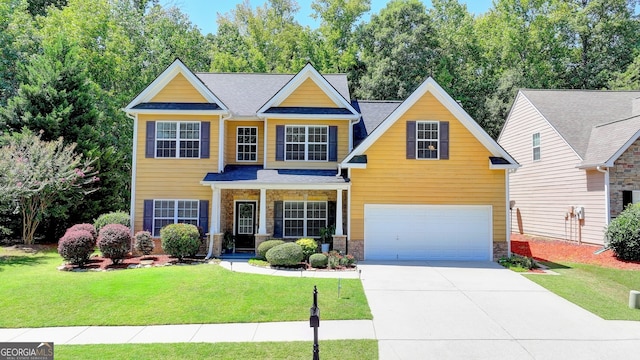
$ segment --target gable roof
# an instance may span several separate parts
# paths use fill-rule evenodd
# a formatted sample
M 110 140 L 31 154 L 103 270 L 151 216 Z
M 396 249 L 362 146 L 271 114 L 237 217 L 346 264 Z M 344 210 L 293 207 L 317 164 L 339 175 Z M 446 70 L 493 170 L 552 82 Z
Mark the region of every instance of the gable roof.
M 336 90 L 309 62 L 303 69 L 299 72 L 285 85 L 266 102 L 257 112 L 258 115 L 266 114 L 271 109 L 280 107 L 283 101 L 293 93 L 305 80 L 310 79 L 336 104 L 338 108 L 344 109 L 353 117 L 359 117 L 359 113 L 353 108 L 349 101 Z M 277 112 L 280 114 L 287 114 L 283 112 Z M 269 113 L 274 113 L 273 111 Z
M 124 110 L 129 113 L 142 112 L 146 110 L 183 111 L 183 110 L 202 111 L 226 112 L 228 109 L 226 105 L 179 59 L 175 59 L 173 63 L 166 68 L 160 75 L 125 107 Z M 193 87 L 210 104 L 215 104 L 216 106 L 209 105 L 204 107 L 175 105 L 181 103 L 158 103 L 150 101 L 170 82 L 179 74 L 182 74 Z
M 485 148 L 490 151 L 493 157 L 499 157 L 504 159 L 509 163 L 493 167 L 496 168 L 515 168 L 519 167 L 518 163 L 494 140 L 489 136 L 473 118 L 469 115 L 462 108 L 433 78 L 429 77 L 405 100 L 365 139 L 342 161 L 341 165 L 345 167 L 349 167 L 349 162 L 356 156 L 363 155 L 370 146 L 374 143 L 407 111 L 419 100 L 427 93 L 431 93 L 445 108 L 452 113 L 455 118 L 472 133 Z
M 363 100 L 352 100 L 352 106 L 361 113 L 361 118 L 359 122 L 353 125 L 353 140 L 354 146 L 356 146 L 377 128 L 402 102 L 398 101 Z
M 584 168 L 589 168 L 599 166 L 603 166 L 612 167 L 616 159 L 640 137 L 640 116 L 635 116 L 630 118 L 597 125 L 593 127 L 585 157 L 579 167 Z

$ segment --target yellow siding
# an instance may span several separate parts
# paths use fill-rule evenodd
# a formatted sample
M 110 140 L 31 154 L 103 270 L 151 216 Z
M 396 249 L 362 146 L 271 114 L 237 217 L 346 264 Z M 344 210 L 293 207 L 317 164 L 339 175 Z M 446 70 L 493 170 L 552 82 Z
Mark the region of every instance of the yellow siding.
M 193 86 L 180 72 L 150 101 L 153 102 L 197 102 L 201 103 L 207 101 Z
M 337 162 L 319 161 L 275 161 L 275 151 L 276 125 L 290 125 L 311 126 L 315 125 L 338 126 L 338 149 L 337 156 L 338 162 L 345 158 L 348 152 L 349 120 L 320 120 L 316 121 L 288 119 L 287 120 L 279 119 L 267 119 L 267 134 L 268 138 L 267 151 L 267 168 L 276 169 L 337 169 Z
M 326 93 L 310 78 L 308 78 L 297 88 L 280 104 L 277 106 L 288 107 L 334 107 L 332 108 L 338 107 L 336 103 L 332 101 Z
M 227 121 L 225 125 L 225 164 L 262 165 L 264 158 L 264 123 L 261 121 Z M 254 162 L 250 162 L 244 161 L 240 162 L 236 160 L 237 131 L 237 127 L 258 127 L 257 160 Z
M 211 189 L 199 183 L 207 173 L 217 171 L 218 149 L 218 126 L 219 116 L 157 115 L 139 115 L 137 140 L 136 138 L 137 154 L 136 160 L 137 164 L 136 181 L 134 231 L 142 230 L 143 204 L 144 199 L 186 199 L 211 200 Z M 146 121 L 210 121 L 210 157 L 206 159 L 165 159 L 145 158 Z
M 426 204 L 493 205 L 493 233 L 494 241 L 505 241 L 506 236 L 505 191 L 505 172 L 501 170 L 489 170 L 489 151 L 432 95 L 427 93 L 375 142 L 366 152 L 368 162 L 366 169 L 351 169 L 351 227 L 349 236 L 351 240 L 364 240 L 364 204 Z M 450 145 L 449 160 L 406 160 L 406 120 L 437 120 L 450 122 Z M 413 191 L 398 191 L 399 188 L 406 189 L 413 189 Z

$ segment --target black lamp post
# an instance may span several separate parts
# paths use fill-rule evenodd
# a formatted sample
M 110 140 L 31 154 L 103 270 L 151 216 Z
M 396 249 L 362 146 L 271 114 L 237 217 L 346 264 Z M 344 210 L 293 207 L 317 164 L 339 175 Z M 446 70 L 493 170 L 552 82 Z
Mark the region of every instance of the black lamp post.
M 320 311 L 317 305 L 317 294 L 318 294 L 316 285 L 314 286 L 313 297 L 313 305 L 310 309 L 310 327 L 314 327 L 314 335 L 313 356 L 313 360 L 319 360 L 319 358 L 318 330 L 320 318 L 319 313 Z

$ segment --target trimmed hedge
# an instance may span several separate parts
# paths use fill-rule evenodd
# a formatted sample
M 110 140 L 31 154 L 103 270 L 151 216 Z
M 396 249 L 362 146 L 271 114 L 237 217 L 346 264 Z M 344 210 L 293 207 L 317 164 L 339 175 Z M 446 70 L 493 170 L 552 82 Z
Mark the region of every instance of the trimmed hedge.
M 195 256 L 199 249 L 200 245 L 200 236 L 197 227 L 191 224 L 178 223 L 168 225 L 161 229 L 160 234 L 162 247 L 165 252 L 181 260 L 185 257 L 190 257 Z
M 59 240 L 58 247 L 58 252 L 63 259 L 69 263 L 81 266 L 85 264 L 88 260 L 95 247 L 95 241 L 91 233 L 85 230 L 75 230 L 73 231 L 67 231 L 63 237 Z
M 303 250 L 301 246 L 295 243 L 289 242 L 291 243 L 285 243 L 274 247 L 267 251 L 266 256 L 267 261 L 272 265 L 281 266 L 291 266 L 298 265 L 304 258 Z
M 101 228 L 109 224 L 119 224 L 130 228 L 130 221 L 129 214 L 125 212 L 121 211 L 114 211 L 116 212 L 111 212 L 100 215 L 94 222 L 95 228 L 98 234 Z
M 316 268 L 324 268 L 327 266 L 328 262 L 328 258 L 325 254 L 319 253 L 315 253 L 317 254 L 312 254 L 309 258 L 309 263 L 311 267 Z
M 304 260 L 308 260 L 310 256 L 316 253 L 318 248 L 318 244 L 317 243 L 314 239 L 310 238 L 302 238 L 298 240 L 295 243 L 301 246 L 303 251 L 304 256 Z
M 266 260 L 266 254 L 270 249 L 274 247 L 286 243 L 282 240 L 276 239 L 271 239 L 273 240 L 268 240 L 263 242 L 258 246 L 257 253 L 257 258 L 262 260 Z
M 607 246 L 615 252 L 617 258 L 626 261 L 640 261 L 640 204 L 629 205 L 629 206 L 617 217 L 610 223 L 605 232 L 607 241 Z
M 147 231 L 140 231 L 135 234 L 134 239 L 134 246 L 135 250 L 145 255 L 148 255 L 152 253 L 155 247 L 154 241 L 153 241 L 151 233 Z
M 77 231 L 80 230 L 84 230 L 90 232 L 95 242 L 96 240 L 97 242 L 97 231 L 93 224 L 86 223 L 81 223 L 83 224 L 78 224 L 74 225 L 68 229 L 67 228 L 67 232 Z
M 99 231 L 98 240 L 98 247 L 105 258 L 110 258 L 115 265 L 122 262 L 130 248 L 131 237 L 129 228 L 120 224 L 107 224 Z

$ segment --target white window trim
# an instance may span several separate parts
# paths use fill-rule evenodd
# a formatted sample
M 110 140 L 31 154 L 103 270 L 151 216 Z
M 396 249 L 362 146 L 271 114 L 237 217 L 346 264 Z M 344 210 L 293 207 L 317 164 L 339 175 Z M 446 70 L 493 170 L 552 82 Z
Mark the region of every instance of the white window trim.
M 532 161 L 540 161 L 541 159 L 541 136 L 540 132 L 537 132 L 532 134 Z M 535 155 L 535 151 L 536 147 L 538 149 L 538 157 L 536 160 Z M 538 140 L 538 145 L 536 146 L 534 141 L 537 134 Z
M 329 162 L 329 125 L 285 125 L 284 144 L 284 161 L 288 161 L 297 162 L 301 161 L 316 162 Z M 287 152 L 286 148 L 288 143 L 286 139 L 287 137 L 287 128 L 300 127 L 305 128 L 305 139 L 304 144 L 305 152 L 304 160 L 291 160 L 287 159 Z M 310 128 L 325 128 L 326 131 L 327 141 L 326 143 L 318 143 L 314 142 L 313 144 L 326 144 L 326 160 L 309 160 L 309 144 L 312 144 L 308 140 L 309 133 L 308 130 Z
M 308 203 L 324 203 L 325 205 L 326 216 L 324 220 L 325 220 L 325 228 L 328 224 L 329 210 L 328 201 L 316 201 L 295 200 L 291 200 L 287 201 L 283 201 L 283 211 L 282 228 L 283 238 L 297 238 L 301 235 L 286 235 L 286 220 L 299 220 L 299 218 L 289 218 L 285 217 L 287 203 L 304 203 L 304 209 L 303 228 L 303 233 L 302 237 L 307 237 L 307 223 L 309 219 L 307 216 L 307 207 Z M 314 218 L 310 220 L 320 220 Z
M 200 159 L 201 157 L 202 128 L 202 122 L 198 121 L 188 121 L 168 120 L 163 121 L 157 121 L 156 124 L 154 144 L 154 157 L 158 159 Z M 197 139 L 180 139 L 180 124 L 199 124 L 199 136 L 197 140 L 198 142 L 198 157 L 180 157 L 180 141 L 193 141 Z M 166 157 L 157 155 L 157 146 L 158 142 L 163 140 L 176 141 L 176 157 Z M 176 139 L 158 139 L 158 132 L 159 126 L 157 125 L 163 123 L 176 123 Z
M 440 160 L 440 143 L 441 139 L 440 134 L 440 121 L 428 120 L 416 120 L 415 139 L 415 159 L 420 160 Z M 418 136 L 419 128 L 418 130 L 419 124 L 437 124 L 437 141 L 438 145 L 436 150 L 438 155 L 434 158 L 419 157 L 419 149 L 418 142 L 424 142 L 433 141 L 433 139 L 428 140 L 426 139 L 419 139 Z
M 176 224 L 181 219 L 196 220 L 197 226 L 199 226 L 200 212 L 200 200 L 196 199 L 154 199 L 152 213 L 153 211 L 152 228 L 152 237 L 159 237 L 160 235 L 159 233 L 155 234 L 155 223 L 156 219 L 170 219 L 167 217 L 160 217 L 156 218 L 155 213 L 156 207 L 156 203 L 160 201 L 174 201 L 174 210 L 173 223 Z M 196 208 L 197 212 L 197 216 L 194 218 L 188 217 L 190 218 L 178 218 L 178 205 L 180 201 L 189 202 L 197 202 Z
M 247 163 L 251 162 L 253 163 L 258 162 L 258 158 L 259 140 L 258 135 L 259 137 L 259 130 L 257 126 L 237 126 L 236 129 L 236 151 L 235 158 L 237 162 L 243 162 Z M 238 149 L 240 145 L 238 141 L 238 132 L 240 128 L 244 129 L 247 128 L 251 128 L 256 130 L 256 136 L 255 145 L 256 149 L 255 151 L 256 157 L 255 155 L 255 160 L 239 160 L 238 157 L 239 154 Z M 247 144 L 242 143 L 244 144 L 242 145 L 247 145 Z M 248 145 L 252 145 L 253 144 L 248 144 Z

